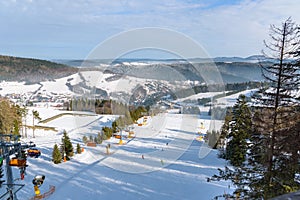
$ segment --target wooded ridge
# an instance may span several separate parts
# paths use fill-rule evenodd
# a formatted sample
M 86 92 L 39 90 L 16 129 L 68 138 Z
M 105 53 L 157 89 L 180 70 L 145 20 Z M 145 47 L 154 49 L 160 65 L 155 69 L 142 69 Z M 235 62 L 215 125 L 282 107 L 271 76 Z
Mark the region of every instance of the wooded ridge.
M 34 83 L 43 81 L 52 80 L 68 76 L 77 72 L 76 68 L 61 64 L 49 61 L 29 58 L 23 58 L 8 56 L 0 56 L 0 80 L 11 81 L 24 81 L 28 83 Z

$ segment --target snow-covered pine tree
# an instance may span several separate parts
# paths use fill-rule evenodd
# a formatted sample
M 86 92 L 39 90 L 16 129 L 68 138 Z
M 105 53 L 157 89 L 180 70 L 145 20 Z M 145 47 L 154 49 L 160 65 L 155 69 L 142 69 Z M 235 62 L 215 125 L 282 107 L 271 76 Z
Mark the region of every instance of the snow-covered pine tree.
M 249 151 L 249 139 L 252 132 L 252 123 L 251 118 L 252 118 L 250 110 L 247 104 L 245 95 L 240 95 L 237 101 L 232 110 L 231 114 L 227 116 L 227 121 L 222 128 L 223 134 L 227 134 L 225 135 L 227 142 L 225 149 L 225 158 L 229 161 L 232 166 L 228 167 L 226 166 L 224 170 L 219 168 L 219 174 L 215 175 L 208 180 L 231 180 L 234 185 L 235 185 L 236 189 L 233 194 L 229 195 L 228 193 L 226 197 L 229 197 L 239 199 L 249 198 L 250 194 L 248 192 L 249 185 L 252 183 L 247 173 L 249 169 L 247 163 L 247 154 Z
M 251 113 L 249 108 L 247 105 L 246 99 L 245 95 L 240 95 L 236 103 L 233 108 L 231 121 L 229 124 L 228 136 L 227 137 L 228 143 L 225 152 L 225 158 L 230 161 L 230 163 L 234 166 L 238 167 L 242 165 L 245 161 L 246 159 L 246 153 L 248 149 L 248 142 L 252 129 Z

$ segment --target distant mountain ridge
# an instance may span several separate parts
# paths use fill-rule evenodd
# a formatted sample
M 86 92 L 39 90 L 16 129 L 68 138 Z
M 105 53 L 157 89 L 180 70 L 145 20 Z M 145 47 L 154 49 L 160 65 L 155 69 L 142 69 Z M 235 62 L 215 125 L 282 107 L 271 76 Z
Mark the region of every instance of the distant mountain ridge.
M 184 59 L 163 59 L 141 58 L 119 58 L 117 59 L 99 59 L 91 60 L 73 59 L 75 60 L 62 59 L 52 60 L 55 62 L 71 66 L 78 67 L 88 67 L 103 64 L 111 64 L 132 63 L 138 63 L 136 62 L 152 64 L 155 63 L 171 63 L 186 62 L 186 60 Z M 246 58 L 240 57 L 226 57 L 204 58 L 192 58 L 188 59 L 189 62 L 194 63 L 218 62 L 244 62 L 248 63 L 269 62 L 274 62 L 274 59 L 266 57 L 262 55 L 251 55 L 253 56 L 245 57 Z
M 73 67 L 70 67 L 66 65 L 44 60 L 28 58 L 22 58 L 10 56 L 0 56 L 0 80 L 11 81 L 24 81 L 30 83 L 35 83 L 47 80 L 52 80 L 70 75 L 75 73 L 79 70 Z
M 232 84 L 250 82 L 254 81 L 259 82 L 263 80 L 260 64 L 256 62 L 232 62 L 228 61 L 212 62 L 200 62 L 196 59 L 192 62 L 187 62 L 183 60 L 152 60 L 147 62 L 144 60 L 117 60 L 112 63 L 108 63 L 108 59 L 100 63 L 96 60 L 85 62 L 85 67 L 72 67 L 65 64 L 58 64 L 53 62 L 35 59 L 19 58 L 7 56 L 0 56 L 0 88 L 0 93 L 7 94 L 26 91 L 33 85 L 39 84 L 39 88 L 35 88 L 34 94 L 54 94 L 52 93 L 79 95 L 94 96 L 100 99 L 105 99 L 109 98 L 117 100 L 124 103 L 129 102 L 137 105 L 140 103 L 147 105 L 160 99 L 167 96 L 181 98 L 195 94 L 195 89 L 202 88 L 203 84 L 229 83 Z M 20 85 L 12 91 L 7 85 Z M 25 82 L 27 83 L 8 83 L 12 81 Z M 223 79 L 218 79 L 220 74 Z M 1 80 L 6 80 L 7 82 L 1 82 Z
M 186 80 L 198 81 L 203 82 L 203 77 L 196 75 L 193 65 L 199 67 L 206 66 L 208 71 L 210 65 L 216 65 L 225 83 L 233 83 L 253 81 L 262 81 L 261 70 L 257 60 L 268 62 L 268 59 L 262 56 L 253 56 L 245 58 L 234 57 L 214 58 L 215 62 L 213 64 L 211 59 L 192 59 L 187 62 L 182 59 L 131 59 L 118 59 L 109 64 L 110 60 L 86 60 L 88 61 L 79 60 L 56 60 L 56 62 L 29 58 L 21 58 L 9 56 L 0 56 L 0 80 L 11 81 L 24 81 L 28 83 L 38 83 L 44 81 L 52 81 L 59 78 L 66 77 L 81 71 L 82 62 L 84 66 L 82 70 L 86 68 L 96 68 L 101 71 L 105 71 L 122 77 L 123 75 L 136 77 L 146 79 L 151 79 L 171 81 L 177 80 L 176 79 L 175 75 L 178 74 L 185 77 Z

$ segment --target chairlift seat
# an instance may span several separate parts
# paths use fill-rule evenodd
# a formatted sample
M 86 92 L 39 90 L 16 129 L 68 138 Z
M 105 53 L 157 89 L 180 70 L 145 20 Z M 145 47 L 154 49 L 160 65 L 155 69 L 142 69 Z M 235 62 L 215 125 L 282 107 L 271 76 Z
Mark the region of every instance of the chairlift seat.
M 17 158 L 13 158 L 9 161 L 9 165 L 12 166 L 22 167 L 26 167 L 26 159 Z

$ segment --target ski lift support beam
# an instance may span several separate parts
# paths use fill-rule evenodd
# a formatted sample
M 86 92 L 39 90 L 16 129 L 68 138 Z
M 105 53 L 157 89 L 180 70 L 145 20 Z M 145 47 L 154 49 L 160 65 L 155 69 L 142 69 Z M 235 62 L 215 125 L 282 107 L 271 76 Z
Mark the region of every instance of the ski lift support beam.
M 14 184 L 13 177 L 12 169 L 10 165 L 9 164 L 10 160 L 10 156 L 27 148 L 33 147 L 37 146 L 31 142 L 29 143 L 31 144 L 22 144 L 18 141 L 20 137 L 19 135 L 7 134 L 0 134 L 0 141 L 1 155 L 6 162 L 6 177 L 7 193 L 5 193 L 5 196 L 8 192 L 10 195 L 10 200 L 17 200 L 16 192 L 17 192 L 23 187 L 21 187 L 17 190 L 13 192 L 14 188 L 15 185 L 18 186 L 17 184 Z M 5 138 L 9 138 L 9 141 L 5 140 Z

